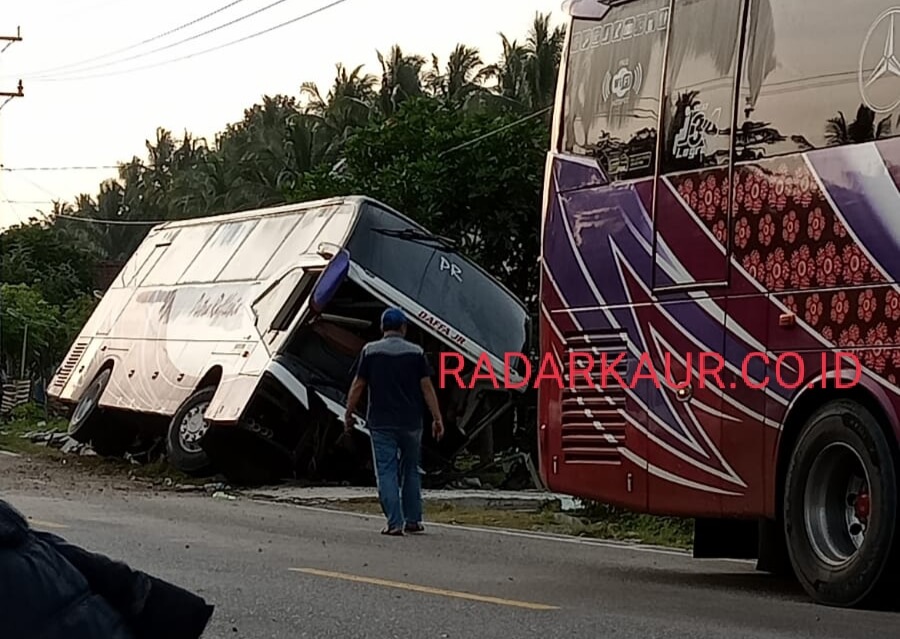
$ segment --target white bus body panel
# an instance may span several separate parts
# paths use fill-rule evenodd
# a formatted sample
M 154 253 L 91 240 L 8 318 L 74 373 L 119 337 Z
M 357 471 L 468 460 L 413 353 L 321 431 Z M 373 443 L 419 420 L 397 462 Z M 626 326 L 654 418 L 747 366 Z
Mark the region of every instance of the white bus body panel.
M 112 377 L 100 401 L 100 406 L 171 416 L 211 373 L 219 380 L 218 390 L 205 416 L 213 421 L 232 422 L 240 418 L 275 350 L 293 326 L 277 333 L 269 331 L 272 320 L 287 300 L 305 269 L 322 269 L 328 261 L 316 251 L 324 243 L 343 246 L 359 212 L 355 198 L 336 199 L 165 224 L 154 228 L 123 268 L 80 333 L 50 385 L 48 394 L 62 401 L 75 402 L 103 367 L 112 365 Z

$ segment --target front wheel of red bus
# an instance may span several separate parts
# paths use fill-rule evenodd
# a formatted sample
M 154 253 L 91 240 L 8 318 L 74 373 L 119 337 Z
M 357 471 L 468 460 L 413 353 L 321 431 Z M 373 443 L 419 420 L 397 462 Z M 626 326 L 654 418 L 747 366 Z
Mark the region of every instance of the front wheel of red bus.
M 897 465 L 889 440 L 873 415 L 864 406 L 852 401 L 831 401 L 810 417 L 802 429 L 792 454 L 786 476 L 783 513 L 787 546 L 794 571 L 805 590 L 817 603 L 842 607 L 878 605 L 884 597 L 894 594 L 900 548 L 897 522 L 898 504 Z

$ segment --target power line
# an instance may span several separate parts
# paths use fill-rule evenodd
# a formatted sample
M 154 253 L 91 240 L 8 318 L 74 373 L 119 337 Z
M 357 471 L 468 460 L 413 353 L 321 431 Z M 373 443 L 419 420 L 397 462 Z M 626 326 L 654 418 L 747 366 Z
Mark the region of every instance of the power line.
M 240 17 L 208 30 L 169 44 L 146 52 L 140 53 L 124 58 L 86 67 L 72 71 L 71 73 L 78 73 L 106 67 L 141 58 L 159 52 L 163 51 L 205 36 L 245 20 L 253 16 L 271 9 L 289 0 L 277 0 L 272 3 Z M 43 81 L 52 81 L 54 74 L 41 74 L 34 78 Z M 64 78 L 70 73 L 64 73 L 60 77 Z M 244 0 L 236 0 L 239 2 Z
M 61 201 L 65 198 L 60 197 L 57 193 L 52 192 L 38 184 L 24 175 L 16 174 L 16 177 L 26 182 L 46 195 L 54 199 L 54 201 Z
M 442 157 L 451 153 L 467 148 L 493 136 L 512 128 L 552 110 L 553 106 L 551 105 L 524 117 L 514 122 L 490 131 L 483 135 L 441 152 L 437 157 Z
M 32 81 L 36 82 L 57 82 L 76 81 L 99 78 L 132 73 L 178 62 L 219 50 L 271 32 L 311 17 L 343 3 L 349 0 L 334 0 L 333 2 L 294 18 L 254 33 L 214 47 L 172 59 L 129 69 L 85 76 L 48 78 L 40 78 Z
M 56 166 L 34 167 L 7 167 L 0 164 L 0 172 L 25 172 L 48 171 L 88 170 L 102 170 L 119 169 L 120 165 L 77 166 Z
M 115 220 L 77 216 L 65 214 L 53 214 L 53 218 L 69 219 L 69 220 L 92 223 L 108 225 L 135 226 L 153 226 L 164 223 L 176 221 L 179 220 L 164 220 L 148 221 L 126 220 Z
M 94 57 L 85 59 L 81 61 L 58 66 L 23 74 L 27 78 L 46 75 L 52 72 L 80 66 L 84 64 L 112 56 L 150 43 L 184 29 L 216 15 L 246 0 L 233 0 L 233 1 L 213 11 L 174 28 L 132 45 Z

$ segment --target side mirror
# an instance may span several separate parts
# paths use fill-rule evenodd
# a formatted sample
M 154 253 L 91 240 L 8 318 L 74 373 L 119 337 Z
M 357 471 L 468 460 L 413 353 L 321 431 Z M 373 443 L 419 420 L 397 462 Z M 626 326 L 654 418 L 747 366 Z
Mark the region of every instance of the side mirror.
M 341 249 L 332 258 L 319 277 L 313 289 L 310 300 L 310 309 L 316 314 L 320 314 L 334 296 L 349 272 L 350 258 L 348 251 Z

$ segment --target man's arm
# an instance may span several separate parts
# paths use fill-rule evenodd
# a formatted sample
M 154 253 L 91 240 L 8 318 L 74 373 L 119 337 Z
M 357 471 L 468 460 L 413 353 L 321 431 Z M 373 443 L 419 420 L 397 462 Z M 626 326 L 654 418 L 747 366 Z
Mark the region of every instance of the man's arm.
M 346 409 L 344 422 L 346 431 L 351 431 L 353 422 L 353 415 L 366 387 L 366 380 L 358 375 L 354 379 L 350 389 Z
M 351 432 L 353 423 L 353 415 L 362 397 L 362 395 L 367 386 L 367 382 L 370 372 L 370 361 L 364 347 L 354 364 L 352 373 L 354 377 L 351 387 L 348 393 L 348 399 L 344 418 L 345 428 L 345 432 Z
M 424 354 L 421 359 L 420 384 L 425 401 L 432 415 L 433 421 L 433 434 L 436 440 L 440 440 L 443 436 L 444 430 L 440 409 L 436 394 L 431 378 L 433 371 Z
M 421 386 L 426 403 L 435 421 L 440 421 L 441 419 L 440 409 L 433 384 L 430 378 L 423 378 L 421 381 Z

